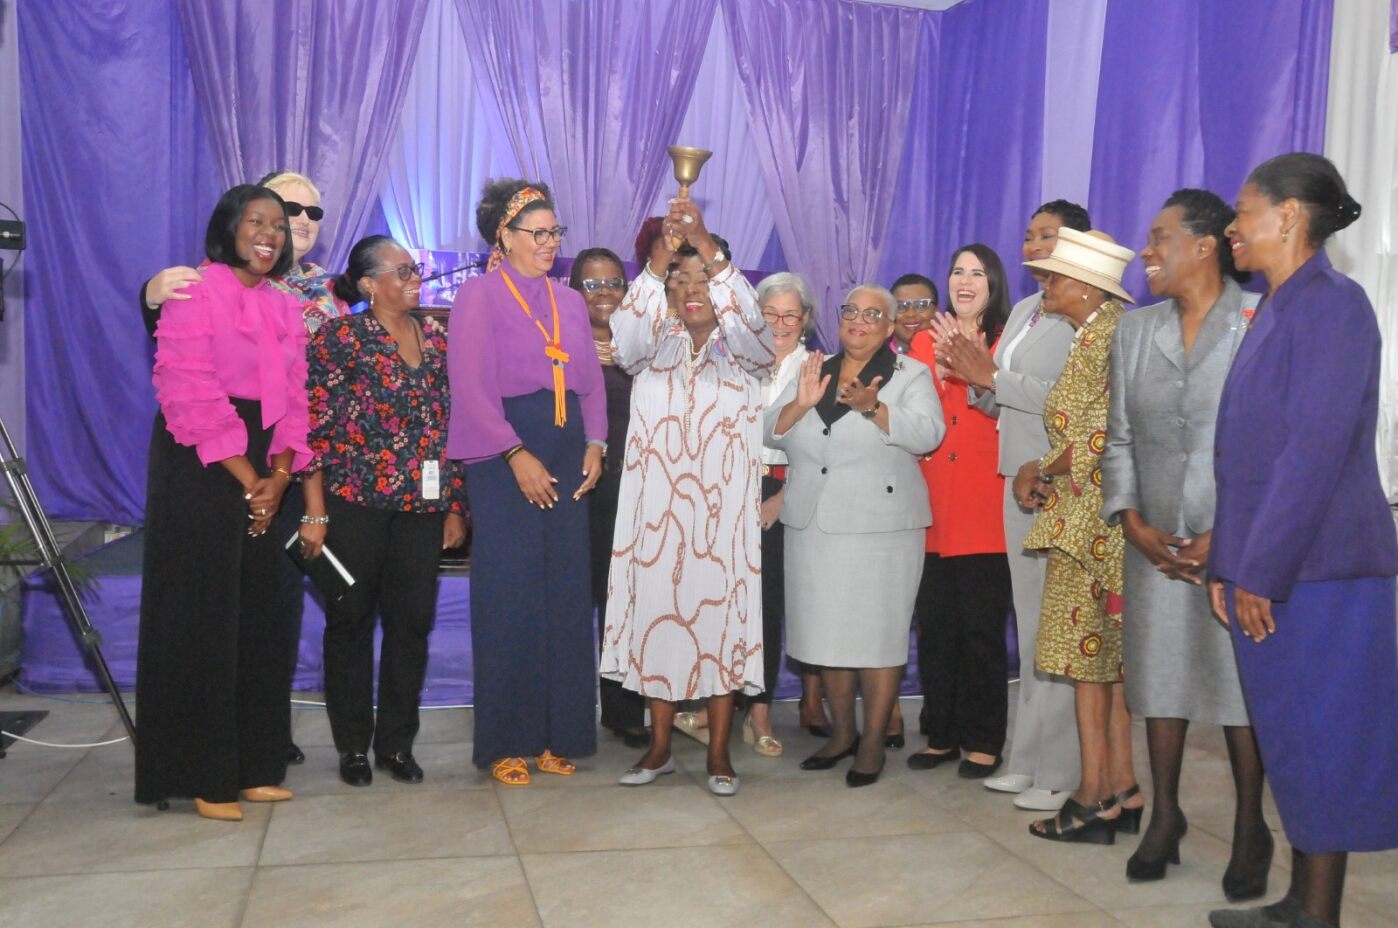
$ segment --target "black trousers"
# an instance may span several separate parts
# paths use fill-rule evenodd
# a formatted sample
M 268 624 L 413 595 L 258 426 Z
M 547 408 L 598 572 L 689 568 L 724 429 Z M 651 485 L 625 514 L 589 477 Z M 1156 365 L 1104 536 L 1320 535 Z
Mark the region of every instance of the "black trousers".
M 761 533 L 761 559 L 762 581 L 764 691 L 746 698 L 747 703 L 771 704 L 781 666 L 785 602 L 784 559 L 784 526 L 778 521 Z M 783 489 L 785 483 L 769 476 L 763 476 L 761 497 L 764 502 Z
M 326 494 L 326 509 L 330 519 L 326 543 L 357 581 L 342 599 L 327 603 L 323 648 L 327 711 L 336 748 L 341 752 L 367 753 L 371 743 L 377 756 L 411 751 L 419 726 L 419 704 L 428 655 L 428 635 L 434 622 L 437 593 L 437 567 L 442 545 L 445 514 L 372 509 Z M 381 618 L 383 633 L 379 672 L 377 720 L 373 709 L 373 640 L 376 614 Z
M 1011 603 L 1010 573 L 1005 553 L 943 557 L 927 554 L 915 608 L 918 625 L 918 661 L 925 702 L 929 747 L 940 750 L 957 748 L 999 756 L 1004 746 L 1008 713 L 1006 625 Z
M 622 468 L 609 462 L 589 497 L 589 515 L 591 594 L 597 618 L 599 647 L 603 639 L 608 601 L 608 584 Z M 619 681 L 599 678 L 601 726 L 616 731 L 644 728 L 645 701 L 641 694 L 625 689 Z M 619 446 L 614 453 L 619 455 L 623 452 Z
M 250 538 L 243 489 L 221 464 L 202 465 L 193 447 L 176 444 L 161 414 L 156 416 L 150 449 L 136 692 L 138 716 L 135 799 L 147 803 L 172 798 L 200 798 L 210 802 L 235 802 L 240 789 L 280 784 L 285 775 L 290 731 L 287 698 L 290 679 L 287 622 L 277 584 L 283 551 L 272 532 Z M 232 404 L 248 430 L 247 456 L 264 476 L 271 430 L 262 428 L 259 402 L 235 398 Z

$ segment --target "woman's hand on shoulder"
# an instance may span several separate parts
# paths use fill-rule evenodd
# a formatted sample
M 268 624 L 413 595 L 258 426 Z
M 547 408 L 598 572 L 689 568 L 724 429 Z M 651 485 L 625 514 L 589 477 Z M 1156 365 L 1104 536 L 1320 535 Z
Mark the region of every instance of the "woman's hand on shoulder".
M 160 271 L 147 282 L 145 290 L 146 306 L 153 309 L 168 301 L 177 300 L 188 300 L 192 296 L 184 289 L 202 281 L 202 276 L 196 268 L 185 266 L 174 266 Z

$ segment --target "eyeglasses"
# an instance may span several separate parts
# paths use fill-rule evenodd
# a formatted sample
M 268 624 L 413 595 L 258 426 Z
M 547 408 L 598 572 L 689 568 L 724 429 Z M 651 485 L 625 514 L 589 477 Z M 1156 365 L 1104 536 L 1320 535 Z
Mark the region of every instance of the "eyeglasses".
M 319 221 L 323 219 L 324 215 L 324 211 L 322 207 L 314 205 L 304 205 L 297 202 L 296 201 L 284 201 L 286 212 L 289 217 L 295 217 L 300 215 L 304 212 L 311 221 Z
M 533 229 L 515 226 L 508 226 L 511 230 L 532 234 L 535 245 L 544 245 L 551 239 L 556 242 L 561 242 L 568 230 L 567 226 L 557 226 L 550 229 L 538 228 Z
M 852 304 L 846 304 L 841 306 L 839 311 L 841 319 L 847 321 L 854 321 L 862 317 L 865 322 L 872 324 L 886 319 L 884 311 L 876 307 L 862 309 Z
M 803 321 L 803 315 L 798 313 L 778 313 L 774 311 L 765 310 L 761 312 L 764 319 L 769 325 L 775 325 L 780 324 L 790 327 L 801 325 Z
M 596 293 L 604 290 L 619 291 L 624 291 L 626 286 L 623 278 L 616 277 L 608 278 L 588 278 L 580 281 L 581 290 L 588 293 Z
M 709 281 L 709 277 L 701 272 L 697 277 L 690 277 L 688 274 L 682 275 L 672 272 L 667 276 L 665 286 L 670 289 L 687 289 L 692 286 L 701 285 L 707 285 Z
M 377 271 L 374 276 L 379 276 L 390 271 L 394 272 L 400 281 L 406 282 L 415 277 L 421 278 L 426 267 L 424 263 L 406 264 L 391 268 L 383 268 Z
M 909 312 L 915 312 L 920 313 L 936 306 L 936 302 L 929 298 L 925 298 L 914 300 L 902 300 L 897 302 L 896 307 L 896 314 L 900 315 Z

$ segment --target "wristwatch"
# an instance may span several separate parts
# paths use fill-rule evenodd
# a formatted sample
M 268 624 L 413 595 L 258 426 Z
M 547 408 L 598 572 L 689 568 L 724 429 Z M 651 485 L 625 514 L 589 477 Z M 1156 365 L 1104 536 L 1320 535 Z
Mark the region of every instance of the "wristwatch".
M 702 269 L 706 274 L 710 268 L 725 261 L 730 260 L 720 247 L 716 252 L 713 259 L 702 265 Z
M 864 418 L 870 420 L 874 419 L 882 404 L 880 400 L 876 399 L 874 406 L 869 409 L 860 413 Z

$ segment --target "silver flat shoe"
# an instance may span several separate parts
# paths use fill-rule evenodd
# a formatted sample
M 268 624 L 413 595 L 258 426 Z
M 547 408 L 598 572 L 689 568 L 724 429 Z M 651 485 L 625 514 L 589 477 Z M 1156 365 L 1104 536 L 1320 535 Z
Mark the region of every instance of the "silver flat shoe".
M 740 784 L 739 776 L 718 776 L 710 775 L 707 779 L 708 790 L 716 796 L 732 796 L 737 794 Z
M 650 784 L 661 776 L 674 773 L 676 769 L 674 758 L 669 758 L 660 768 L 650 769 L 639 766 L 628 769 L 619 779 L 618 784 L 628 786 L 638 786 Z

